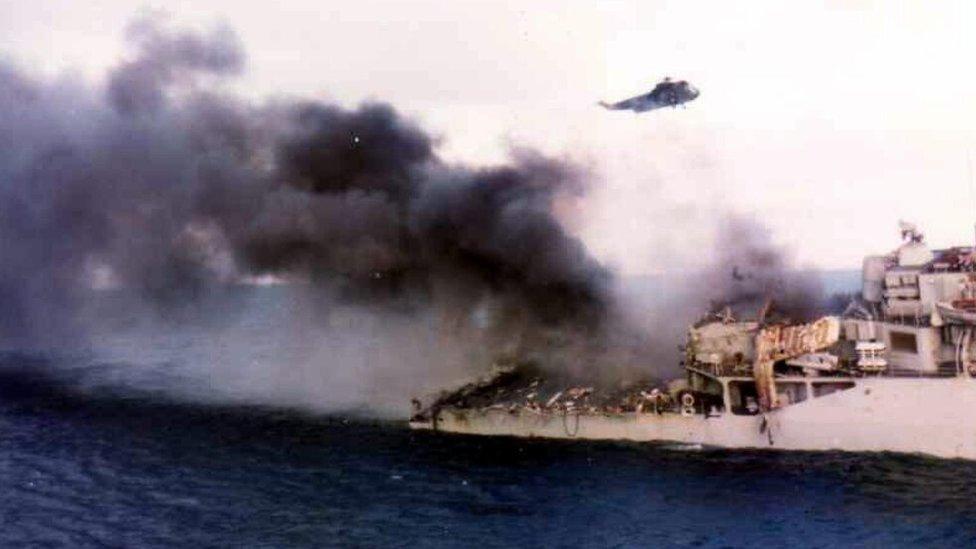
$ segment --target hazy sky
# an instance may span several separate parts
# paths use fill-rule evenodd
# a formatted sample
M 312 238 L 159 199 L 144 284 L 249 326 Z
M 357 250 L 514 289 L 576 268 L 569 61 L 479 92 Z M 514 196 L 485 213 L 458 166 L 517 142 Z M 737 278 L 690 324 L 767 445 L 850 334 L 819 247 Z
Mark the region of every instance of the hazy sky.
M 565 205 L 569 221 L 597 256 L 631 274 L 658 270 L 673 257 L 707 254 L 714 217 L 730 210 L 763 218 L 779 241 L 796 249 L 799 263 L 824 267 L 858 267 L 863 254 L 885 251 L 897 244 L 897 219 L 915 220 L 937 246 L 971 242 L 976 218 L 976 190 L 967 157 L 976 165 L 976 83 L 973 3 L 792 2 L 518 1 L 283 1 L 272 4 L 198 0 L 145 3 L 143 9 L 165 9 L 176 21 L 198 26 L 224 20 L 240 34 L 250 61 L 239 89 L 256 97 L 278 94 L 311 95 L 352 106 L 365 99 L 387 100 L 443 138 L 442 153 L 448 160 L 499 161 L 511 145 L 532 145 L 551 153 L 573 157 L 594 170 L 594 185 L 585 201 Z M 49 75 L 68 70 L 95 81 L 123 52 L 124 24 L 139 10 L 129 1 L 0 0 L 0 55 Z M 665 75 L 690 80 L 703 94 L 686 108 L 637 115 L 604 111 L 593 104 L 599 99 L 616 100 L 645 91 Z

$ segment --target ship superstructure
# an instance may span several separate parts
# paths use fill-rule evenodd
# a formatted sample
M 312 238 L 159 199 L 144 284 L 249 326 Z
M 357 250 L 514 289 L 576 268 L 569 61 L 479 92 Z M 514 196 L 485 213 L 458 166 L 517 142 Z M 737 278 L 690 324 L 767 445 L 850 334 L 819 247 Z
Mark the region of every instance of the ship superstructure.
M 764 307 L 754 319 L 736 319 L 728 310 L 708 315 L 689 328 L 683 351 L 684 378 L 658 388 L 638 384 L 609 397 L 590 387 L 558 387 L 538 378 L 531 381 L 512 368 L 439 397 L 412 418 L 411 427 L 474 434 L 676 442 L 738 448 L 757 447 L 805 450 L 896 451 L 976 459 L 976 337 L 976 263 L 972 246 L 930 250 L 916 227 L 902 223 L 902 244 L 892 253 L 864 258 L 862 292 L 841 315 L 824 317 L 806 324 L 767 320 Z

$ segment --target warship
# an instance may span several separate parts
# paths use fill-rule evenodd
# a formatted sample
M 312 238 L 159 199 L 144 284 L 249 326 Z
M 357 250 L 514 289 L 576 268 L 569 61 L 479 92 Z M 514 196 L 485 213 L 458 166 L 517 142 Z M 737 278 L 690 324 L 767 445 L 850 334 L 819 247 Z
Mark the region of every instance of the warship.
M 762 310 L 751 319 L 738 319 L 729 312 L 709 314 L 690 327 L 682 349 L 684 377 L 656 387 L 650 383 L 631 385 L 612 393 L 585 386 L 564 387 L 546 380 L 543 374 L 517 367 L 497 367 L 489 375 L 438 395 L 426 407 L 414 400 L 415 412 L 409 423 L 412 428 L 476 435 L 667 442 L 705 447 L 917 453 L 946 458 L 976 459 L 976 276 L 976 252 L 972 245 L 931 250 L 914 224 L 901 223 L 901 244 L 892 252 L 863 259 L 862 288 L 843 313 L 801 324 L 766 319 Z

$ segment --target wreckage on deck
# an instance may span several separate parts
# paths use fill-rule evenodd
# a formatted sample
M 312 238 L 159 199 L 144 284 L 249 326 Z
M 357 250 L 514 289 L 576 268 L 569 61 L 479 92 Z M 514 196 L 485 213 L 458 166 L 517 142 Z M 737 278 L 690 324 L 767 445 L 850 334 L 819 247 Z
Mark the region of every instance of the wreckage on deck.
M 737 319 L 729 312 L 711 313 L 689 328 L 683 349 L 684 378 L 660 385 L 649 381 L 611 388 L 559 383 L 526 366 L 502 366 L 483 379 L 440 395 L 424 408 L 419 402 L 410 423 L 413 428 L 483 435 L 677 442 L 731 448 L 767 448 L 805 450 L 892 451 L 976 459 L 976 337 L 976 254 L 971 246 L 929 251 L 915 227 L 903 227 L 903 244 L 890 254 L 865 258 L 862 293 L 841 316 L 828 316 L 808 323 L 770 322 L 761 311 L 755 319 Z
M 426 409 L 420 408 L 419 400 L 414 402 L 417 409 L 412 421 L 426 422 L 445 409 L 499 410 L 517 414 L 522 412 L 540 414 L 563 413 L 613 414 L 628 412 L 655 412 L 660 413 L 671 408 L 671 400 L 668 393 L 661 391 L 652 381 L 632 382 L 610 389 L 589 385 L 578 385 L 562 383 L 555 381 L 536 368 L 526 365 L 495 366 L 489 375 L 482 379 L 467 384 L 455 390 L 442 393 Z
M 826 317 L 809 324 L 791 325 L 773 324 L 762 326 L 756 321 L 735 321 L 728 312 L 722 315 L 710 315 L 689 330 L 685 348 L 687 378 L 673 381 L 663 387 L 650 380 L 628 382 L 609 388 L 596 385 L 568 385 L 548 377 L 541 371 L 528 365 L 496 365 L 488 376 L 439 395 L 425 409 L 415 400 L 416 413 L 411 420 L 416 425 L 437 429 L 444 411 L 503 412 L 516 416 L 523 414 L 612 416 L 622 414 L 678 414 L 688 417 L 698 413 L 717 414 L 724 408 L 722 391 L 709 384 L 710 379 L 752 379 L 756 391 L 737 391 L 741 407 L 757 411 L 777 409 L 785 399 L 777 393 L 774 378 L 775 364 L 791 359 L 786 366 L 810 363 L 815 368 L 832 362 L 812 353 L 830 347 L 838 340 L 839 323 L 836 318 Z

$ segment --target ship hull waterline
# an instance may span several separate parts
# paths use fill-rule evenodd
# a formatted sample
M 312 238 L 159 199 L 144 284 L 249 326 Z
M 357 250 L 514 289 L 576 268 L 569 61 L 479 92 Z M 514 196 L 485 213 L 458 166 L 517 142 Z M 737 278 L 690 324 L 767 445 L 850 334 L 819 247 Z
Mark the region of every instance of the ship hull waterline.
M 725 448 L 754 448 L 811 451 L 890 452 L 923 454 L 944 458 L 976 459 L 976 379 L 960 378 L 859 378 L 853 388 L 789 405 L 765 414 L 754 415 L 718 414 L 636 413 L 536 412 L 524 410 L 443 408 L 432 420 L 411 422 L 411 428 L 474 435 L 596 440 L 657 441 Z

